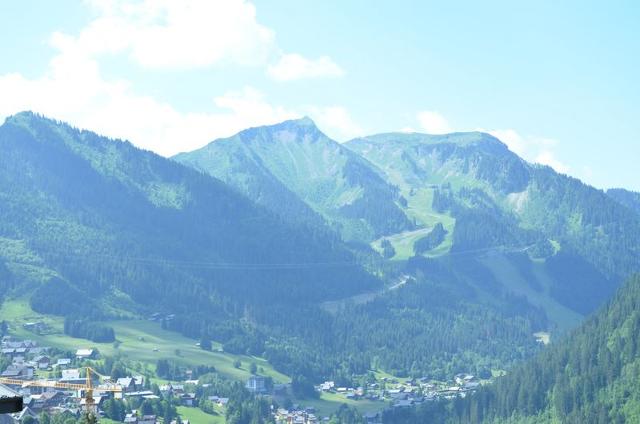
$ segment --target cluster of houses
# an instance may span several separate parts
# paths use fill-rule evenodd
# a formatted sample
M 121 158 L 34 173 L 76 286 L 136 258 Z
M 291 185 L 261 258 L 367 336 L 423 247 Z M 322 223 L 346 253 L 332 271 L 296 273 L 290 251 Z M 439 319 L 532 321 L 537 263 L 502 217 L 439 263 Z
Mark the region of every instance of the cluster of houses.
M 428 400 L 434 400 L 440 398 L 464 397 L 468 393 L 476 390 L 481 384 L 474 375 L 462 373 L 455 376 L 453 382 L 447 384 L 440 382 L 433 382 L 426 378 L 418 379 L 410 379 L 401 383 L 391 378 L 383 378 L 380 383 L 371 383 L 364 387 L 353 388 L 349 387 L 337 387 L 333 381 L 327 381 L 315 387 L 317 391 L 324 392 L 329 392 L 342 395 L 347 399 L 355 400 L 364 399 L 375 401 L 391 402 L 393 407 L 405 407 Z
M 412 379 L 402 382 L 392 378 L 384 378 L 379 382 L 370 383 L 365 387 L 337 387 L 334 381 L 327 381 L 315 387 L 319 392 L 329 392 L 344 396 L 345 399 L 353 400 L 364 399 L 383 402 L 393 408 L 400 408 L 411 407 L 429 401 L 440 399 L 452 399 L 458 397 L 464 397 L 469 393 L 478 389 L 480 383 L 476 376 L 464 373 L 456 375 L 450 383 L 434 382 L 426 378 L 418 379 Z M 380 419 L 380 414 L 375 412 L 364 415 L 368 423 L 377 423 Z
M 29 416 L 35 418 L 43 411 L 53 414 L 57 413 L 68 412 L 75 416 L 79 415 L 81 406 L 77 392 L 25 384 L 7 384 L 13 381 L 23 382 L 36 380 L 39 373 L 59 371 L 61 376 L 58 381 L 72 383 L 85 384 L 85 379 L 80 377 L 80 371 L 71 369 L 74 359 L 92 358 L 96 353 L 91 349 L 78 349 L 76 358 L 66 357 L 54 357 L 50 355 L 51 348 L 44 346 L 40 346 L 34 340 L 18 340 L 5 336 L 1 340 L 0 351 L 3 358 L 11 362 L 1 371 L 0 375 L 7 386 L 12 388 L 23 397 L 23 410 L 10 416 L 13 421 L 17 423 L 21 422 Z M 28 323 L 24 325 L 33 331 L 41 329 L 42 323 Z
M 273 413 L 276 423 L 299 424 L 317 424 L 323 421 L 327 421 L 324 419 L 320 419 L 317 417 L 315 409 L 312 407 L 301 409 L 295 406 L 290 410 L 279 408 Z
M 52 350 L 48 347 L 40 346 L 34 340 L 17 340 L 6 335 L 1 341 L 0 352 L 5 360 L 10 359 L 9 363 L 0 375 L 3 383 L 23 397 L 23 410 L 10 416 L 14 423 L 20 423 L 29 416 L 35 419 L 43 412 L 50 414 L 68 413 L 74 416 L 79 416 L 85 403 L 85 399 L 80 391 L 70 389 L 51 387 L 35 383 L 53 382 L 84 385 L 86 380 L 79 369 L 73 366 L 83 360 L 96 358 L 97 352 L 93 349 L 77 349 L 74 355 L 63 356 L 51 354 Z M 152 392 L 144 392 L 144 376 L 133 376 L 115 380 L 115 384 L 122 388 L 122 393 L 113 393 L 102 391 L 97 387 L 94 391 L 94 399 L 99 409 L 104 401 L 112 396 L 121 397 L 143 395 L 154 396 Z M 128 420 L 137 424 L 147 424 L 151 422 L 148 416 L 146 420 L 136 421 Z M 48 378 L 53 374 L 57 378 Z
M 126 414 L 123 422 L 126 424 L 159 424 L 160 422 L 159 418 L 155 415 L 139 415 L 135 410 L 130 413 Z M 185 419 L 181 420 L 181 424 L 190 424 L 189 419 Z M 165 424 L 178 424 L 177 420 L 173 420 L 169 423 L 162 423 Z

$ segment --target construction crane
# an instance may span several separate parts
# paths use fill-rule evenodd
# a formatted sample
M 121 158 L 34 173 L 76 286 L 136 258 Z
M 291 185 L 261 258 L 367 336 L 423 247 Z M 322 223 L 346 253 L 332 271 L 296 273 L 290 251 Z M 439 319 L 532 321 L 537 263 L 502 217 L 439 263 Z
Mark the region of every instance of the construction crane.
M 69 383 L 52 380 L 27 380 L 4 378 L 0 378 L 0 384 L 11 385 L 26 387 L 40 387 L 64 389 L 69 389 L 73 390 L 84 391 L 85 408 L 87 412 L 97 413 L 93 395 L 94 389 L 103 392 L 121 393 L 123 390 L 121 387 L 109 380 L 103 385 L 94 388 L 92 376 L 94 374 L 100 378 L 107 378 L 89 367 L 83 367 L 86 371 L 85 384 Z

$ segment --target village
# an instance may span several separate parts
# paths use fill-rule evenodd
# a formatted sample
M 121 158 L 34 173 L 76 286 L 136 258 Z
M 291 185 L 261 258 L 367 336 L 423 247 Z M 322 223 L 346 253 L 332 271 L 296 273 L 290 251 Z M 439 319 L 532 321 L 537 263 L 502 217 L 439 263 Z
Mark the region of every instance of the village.
M 41 346 L 33 340 L 19 340 L 6 335 L 2 340 L 0 362 L 3 368 L 0 377 L 0 382 L 23 397 L 23 410 L 11 415 L 14 423 L 36 422 L 41 414 L 66 414 L 77 418 L 86 408 L 87 364 L 91 364 L 101 359 L 98 350 L 89 348 L 79 348 L 74 352 L 65 352 L 46 346 Z M 402 379 L 382 377 L 361 387 L 342 387 L 329 380 L 314 387 L 320 397 L 332 397 L 338 405 L 342 402 L 357 406 L 359 401 L 365 401 L 369 406 L 379 402 L 379 408 L 371 408 L 363 414 L 369 424 L 380 423 L 382 411 L 387 408 L 407 408 L 426 402 L 465 396 L 481 387 L 480 379 L 470 374 L 457 374 L 448 382 L 437 382 L 425 378 Z M 113 379 L 108 376 L 102 376 L 93 371 L 92 388 L 96 413 L 103 418 L 113 399 L 126 401 L 127 405 L 141 406 L 143 402 L 170 399 L 175 404 L 190 408 L 211 404 L 219 412 L 223 412 L 229 401 L 228 397 L 212 394 L 207 384 L 201 384 L 198 378 L 158 385 L 152 385 L 148 378 L 142 375 L 130 375 Z M 272 400 L 272 415 L 277 423 L 313 424 L 328 421 L 329 417 L 317 410 L 315 406 L 305 405 L 305 400 L 291 401 L 291 384 L 272 384 L 265 376 L 253 375 L 244 384 L 245 389 L 254 395 L 267 397 Z M 165 423 L 162 417 L 134 408 L 122 414 L 120 421 L 129 424 L 148 424 Z M 189 423 L 189 419 L 183 418 L 170 423 Z
M 442 399 L 452 399 L 458 397 L 463 397 L 479 388 L 481 383 L 476 377 L 470 374 L 457 374 L 449 384 L 441 382 L 435 382 L 426 378 L 402 380 L 390 377 L 382 377 L 379 382 L 371 383 L 364 387 L 339 387 L 332 381 L 327 381 L 315 387 L 318 392 L 336 395 L 346 401 L 353 401 L 364 400 L 380 402 L 379 410 L 363 414 L 369 424 L 376 424 L 381 422 L 382 411 L 386 408 L 408 408 L 426 402 Z M 328 417 L 317 418 L 315 408 L 293 405 L 292 409 L 279 408 L 274 413 L 276 422 L 285 423 L 308 424 L 327 421 Z

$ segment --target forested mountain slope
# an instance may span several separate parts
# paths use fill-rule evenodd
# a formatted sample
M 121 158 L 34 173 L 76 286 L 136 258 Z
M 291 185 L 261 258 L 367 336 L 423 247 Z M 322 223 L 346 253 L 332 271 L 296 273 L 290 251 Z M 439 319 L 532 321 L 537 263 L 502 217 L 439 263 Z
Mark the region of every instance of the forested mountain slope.
M 567 338 L 545 350 L 533 360 L 513 369 L 509 374 L 464 400 L 460 399 L 454 402 L 425 405 L 413 410 L 387 412 L 385 422 L 390 423 L 446 422 L 451 423 L 555 423 L 580 424 L 635 423 L 640 421 L 640 384 L 637 378 L 640 368 L 640 344 L 637 336 L 640 331 L 640 277 L 636 276 L 626 283 L 608 303 Z
M 321 215 L 345 240 L 370 241 L 385 234 L 391 234 L 411 229 L 412 224 L 400 209 L 399 204 L 402 200 L 395 187 L 387 183 L 376 168 L 364 159 L 323 134 L 309 118 L 287 121 L 276 125 L 253 128 L 243 131 L 232 137 L 214 141 L 200 149 L 175 156 L 175 160 L 210 174 L 232 185 L 262 205 L 291 221 L 318 222 L 314 218 L 315 213 Z
M 623 189 L 618 188 L 616 189 L 611 189 L 607 190 L 607 195 L 608 195 L 623 205 L 640 214 L 640 193 L 635 192 Z
M 292 226 L 215 179 L 125 142 L 111 140 L 29 113 L 21 113 L 8 119 L 0 128 L 0 256 L 4 264 L 0 272 L 7 273 L 16 293 L 28 293 L 33 308 L 41 312 L 67 315 L 76 314 L 99 318 L 162 311 L 178 314 L 174 324 L 179 330 L 195 337 L 221 326 L 239 327 L 238 318 L 252 309 L 265 305 L 317 302 L 377 288 L 380 283 L 360 268 L 338 238 L 303 225 Z

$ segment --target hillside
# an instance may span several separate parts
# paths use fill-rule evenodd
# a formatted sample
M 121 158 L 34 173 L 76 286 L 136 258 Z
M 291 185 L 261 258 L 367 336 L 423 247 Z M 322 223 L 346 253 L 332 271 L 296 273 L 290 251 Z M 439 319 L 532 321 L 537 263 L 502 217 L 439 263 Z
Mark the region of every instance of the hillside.
M 266 307 L 273 309 L 322 301 L 377 288 L 381 283 L 360 269 L 353 257 L 336 238 L 288 224 L 217 180 L 172 161 L 136 148 L 127 142 L 113 140 L 29 113 L 22 113 L 8 119 L 0 128 L 0 270 L 4 297 L 29 295 L 32 308 L 38 312 L 101 319 L 144 316 L 157 311 L 177 316 L 170 323 L 171 328 L 191 337 L 213 334 L 223 342 L 234 340 L 235 345 L 261 345 L 265 338 L 248 319 L 255 310 Z
M 524 278 L 524 282 L 542 295 L 540 304 L 549 314 L 561 307 L 583 315 L 592 311 L 612 293 L 619 281 L 640 268 L 636 258 L 640 253 L 640 220 L 628 209 L 602 192 L 544 166 L 529 164 L 510 151 L 502 142 L 488 134 L 474 132 L 443 135 L 430 135 L 413 133 L 388 133 L 352 140 L 345 145 L 363 156 L 384 172 L 390 183 L 396 185 L 407 202 L 406 214 L 413 217 L 423 238 L 428 230 L 438 225 L 448 231 L 441 243 L 421 252 L 422 256 L 440 256 L 447 253 L 488 252 L 526 253 L 528 257 L 514 261 L 507 255 L 500 266 L 491 259 L 484 262 L 508 288 L 513 278 L 500 278 L 506 269 L 513 268 Z M 407 238 L 407 232 L 387 237 L 398 257 L 398 252 L 413 255 L 420 237 Z M 534 296 L 526 295 L 535 303 Z
M 385 419 L 387 423 L 424 422 L 475 423 L 565 423 L 569 424 L 594 423 L 637 423 L 640 419 L 640 389 L 637 378 L 640 367 L 640 350 L 636 336 L 640 330 L 640 277 L 634 277 L 623 286 L 609 302 L 568 337 L 543 352 L 533 360 L 517 367 L 508 374 L 469 398 L 458 401 L 455 405 L 443 403 L 428 405 L 409 411 L 397 412 L 389 411 Z
M 618 188 L 616 189 L 611 189 L 607 190 L 607 195 L 611 197 L 617 201 L 621 204 L 625 206 L 639 214 L 640 214 L 640 193 L 635 192 L 623 189 Z
M 317 225 L 319 215 L 346 240 L 370 241 L 384 235 L 412 229 L 412 224 L 400 209 L 401 198 L 395 187 L 387 183 L 378 170 L 367 161 L 323 134 L 310 119 L 304 118 L 269 126 L 247 129 L 230 138 L 214 141 L 200 149 L 175 156 L 175 160 L 210 174 L 235 187 L 252 199 L 292 222 L 309 222 Z

